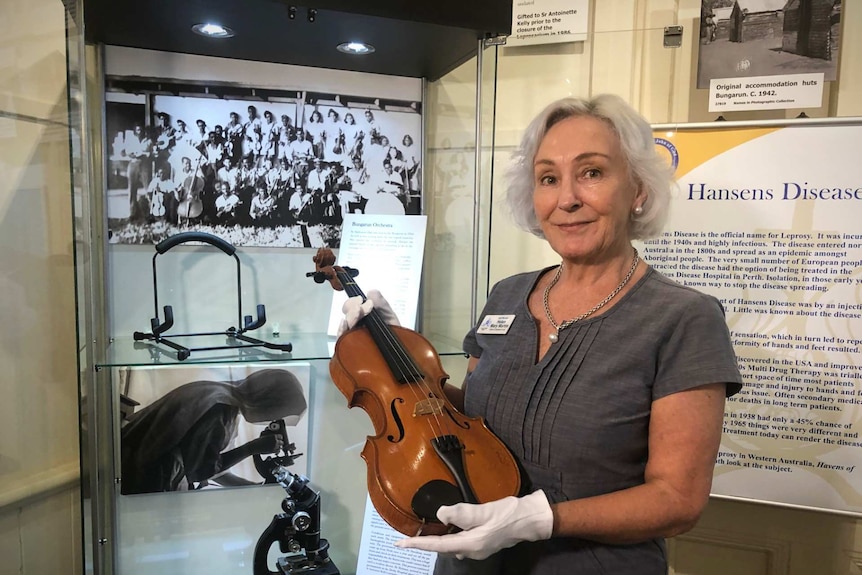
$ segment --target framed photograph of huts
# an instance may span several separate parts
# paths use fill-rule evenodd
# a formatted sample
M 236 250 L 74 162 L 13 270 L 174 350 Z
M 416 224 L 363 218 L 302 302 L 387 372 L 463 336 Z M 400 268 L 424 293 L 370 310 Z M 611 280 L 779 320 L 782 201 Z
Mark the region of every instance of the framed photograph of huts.
M 710 80 L 810 73 L 823 73 L 824 82 L 836 80 L 840 37 L 842 0 L 702 0 L 699 34 L 697 88 L 710 88 Z

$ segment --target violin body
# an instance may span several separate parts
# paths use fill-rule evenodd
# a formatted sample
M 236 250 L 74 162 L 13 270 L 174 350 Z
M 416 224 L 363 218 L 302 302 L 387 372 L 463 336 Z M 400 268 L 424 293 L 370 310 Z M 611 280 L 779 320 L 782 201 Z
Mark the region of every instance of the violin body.
M 165 193 L 157 189 L 153 194 L 152 201 L 151 199 L 150 213 L 152 216 L 157 218 L 165 216 L 166 210 L 164 201 L 164 197 Z
M 339 132 L 335 139 L 335 142 L 333 148 L 333 154 L 340 155 L 343 153 L 345 145 L 345 135 L 340 129 Z
M 180 202 L 178 209 L 178 214 L 185 219 L 193 219 L 199 217 L 203 210 L 203 202 L 198 198 L 191 198 Z
M 461 502 L 463 498 L 457 493 L 457 481 L 448 467 L 431 446 L 434 438 L 454 429 L 463 446 L 462 458 L 465 475 L 479 503 L 492 501 L 518 494 L 520 487 L 520 474 L 512 456 L 505 446 L 485 425 L 483 419 L 467 417 L 452 406 L 442 391 L 442 385 L 448 378 L 433 347 L 423 336 L 412 330 L 393 326 L 391 331 L 411 353 L 412 358 L 425 376 L 423 384 L 402 384 L 389 375 L 389 368 L 381 354 L 368 353 L 375 345 L 367 329 L 359 327 L 342 335 L 337 342 L 329 370 L 333 381 L 348 401 L 349 407 L 361 407 L 371 419 L 376 435 L 368 437 L 361 455 L 367 464 L 368 492 L 376 510 L 391 527 L 406 535 L 439 535 L 448 532 L 449 527 L 436 521 L 436 510 L 441 505 Z M 454 488 L 432 489 L 424 494 L 434 518 L 422 517 L 414 511 L 416 494 L 423 496 L 423 487 L 434 481 L 446 482 Z

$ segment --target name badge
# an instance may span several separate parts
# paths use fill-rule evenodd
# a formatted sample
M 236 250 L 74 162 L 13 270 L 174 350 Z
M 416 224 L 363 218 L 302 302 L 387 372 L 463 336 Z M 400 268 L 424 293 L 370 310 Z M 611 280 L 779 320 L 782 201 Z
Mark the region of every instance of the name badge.
M 476 333 L 483 334 L 506 334 L 513 322 L 516 316 L 514 315 L 486 315 L 479 327 Z

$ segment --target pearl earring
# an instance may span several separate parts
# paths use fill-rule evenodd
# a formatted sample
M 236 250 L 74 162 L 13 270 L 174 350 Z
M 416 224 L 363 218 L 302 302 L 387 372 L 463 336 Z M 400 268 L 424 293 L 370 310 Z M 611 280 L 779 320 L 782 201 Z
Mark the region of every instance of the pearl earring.
M 632 209 L 635 216 L 640 216 L 643 212 L 644 210 L 642 206 L 639 205 Z

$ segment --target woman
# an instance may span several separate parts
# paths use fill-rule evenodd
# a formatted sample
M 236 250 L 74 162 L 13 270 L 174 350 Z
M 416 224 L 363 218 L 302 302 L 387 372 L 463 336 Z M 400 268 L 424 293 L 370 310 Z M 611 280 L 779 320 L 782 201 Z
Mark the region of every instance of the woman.
M 347 142 L 345 134 L 342 129 L 343 123 L 339 114 L 335 109 L 329 108 L 325 124 L 325 133 L 329 135 L 324 151 L 324 158 L 327 162 L 340 164 L 344 161 L 347 148 Z
M 413 138 L 409 134 L 405 134 L 402 140 L 402 145 L 403 159 L 406 167 L 405 174 L 408 184 L 408 190 L 411 196 L 418 195 L 421 190 L 421 183 L 422 179 L 420 163 L 418 157 L 421 153 L 414 144 Z
M 275 453 L 284 447 L 276 436 L 263 436 L 238 447 L 225 451 L 231 443 L 240 416 L 249 423 L 265 423 L 282 418 L 290 425 L 294 425 L 306 411 L 307 404 L 301 385 L 295 375 L 283 369 L 264 369 L 251 374 L 239 383 L 200 380 L 182 385 L 131 416 L 121 431 L 122 494 L 131 494 L 198 489 L 210 481 L 225 485 L 237 485 L 251 483 L 229 473 L 229 469 L 244 459 L 255 454 Z
M 279 130 L 280 126 L 276 123 L 274 114 L 267 109 L 264 113 L 264 119 L 261 125 L 261 148 L 260 155 L 263 160 L 268 161 L 274 164 L 276 160 L 277 144 L 279 136 Z
M 396 544 L 438 552 L 437 573 L 666 574 L 665 539 L 693 528 L 708 499 L 721 432 L 725 396 L 738 392 L 741 380 L 720 303 L 715 298 L 673 282 L 641 260 L 630 242 L 658 235 L 669 206 L 670 172 L 657 155 L 649 124 L 618 97 L 605 95 L 590 101 L 569 98 L 551 104 L 530 124 L 514 156 L 507 201 L 519 226 L 546 240 L 562 260 L 560 265 L 511 277 L 494 286 L 477 326 L 465 337 L 464 350 L 471 356 L 463 389 L 447 386 L 447 395 L 469 415 L 484 417 L 492 430 L 507 444 L 523 470 L 522 495 L 480 505 L 461 504 L 439 508 L 438 519 L 461 530 L 451 535 L 412 537 Z M 484 333 L 481 320 L 490 315 L 511 317 L 506 334 Z
M 239 165 L 241 161 L 242 155 L 244 135 L 244 127 L 237 112 L 230 112 L 229 116 L 230 118 L 226 126 L 225 130 L 227 142 L 226 151 L 228 156 L 230 156 L 234 165 Z
M 394 146 L 390 145 L 386 150 L 384 161 L 388 160 L 392 166 L 394 171 L 401 174 L 406 178 L 406 163 L 404 160 L 404 156 L 401 150 Z
M 345 136 L 345 141 L 347 148 L 345 154 L 351 158 L 358 156 L 362 157 L 363 149 L 363 139 L 365 135 L 359 128 L 352 113 L 349 112 L 344 115 L 343 124 L 341 128 Z
M 323 117 L 319 110 L 315 109 L 311 114 L 305 126 L 306 133 L 311 137 L 314 157 L 324 159 L 324 152 L 326 144 L 327 135 L 324 123 Z

